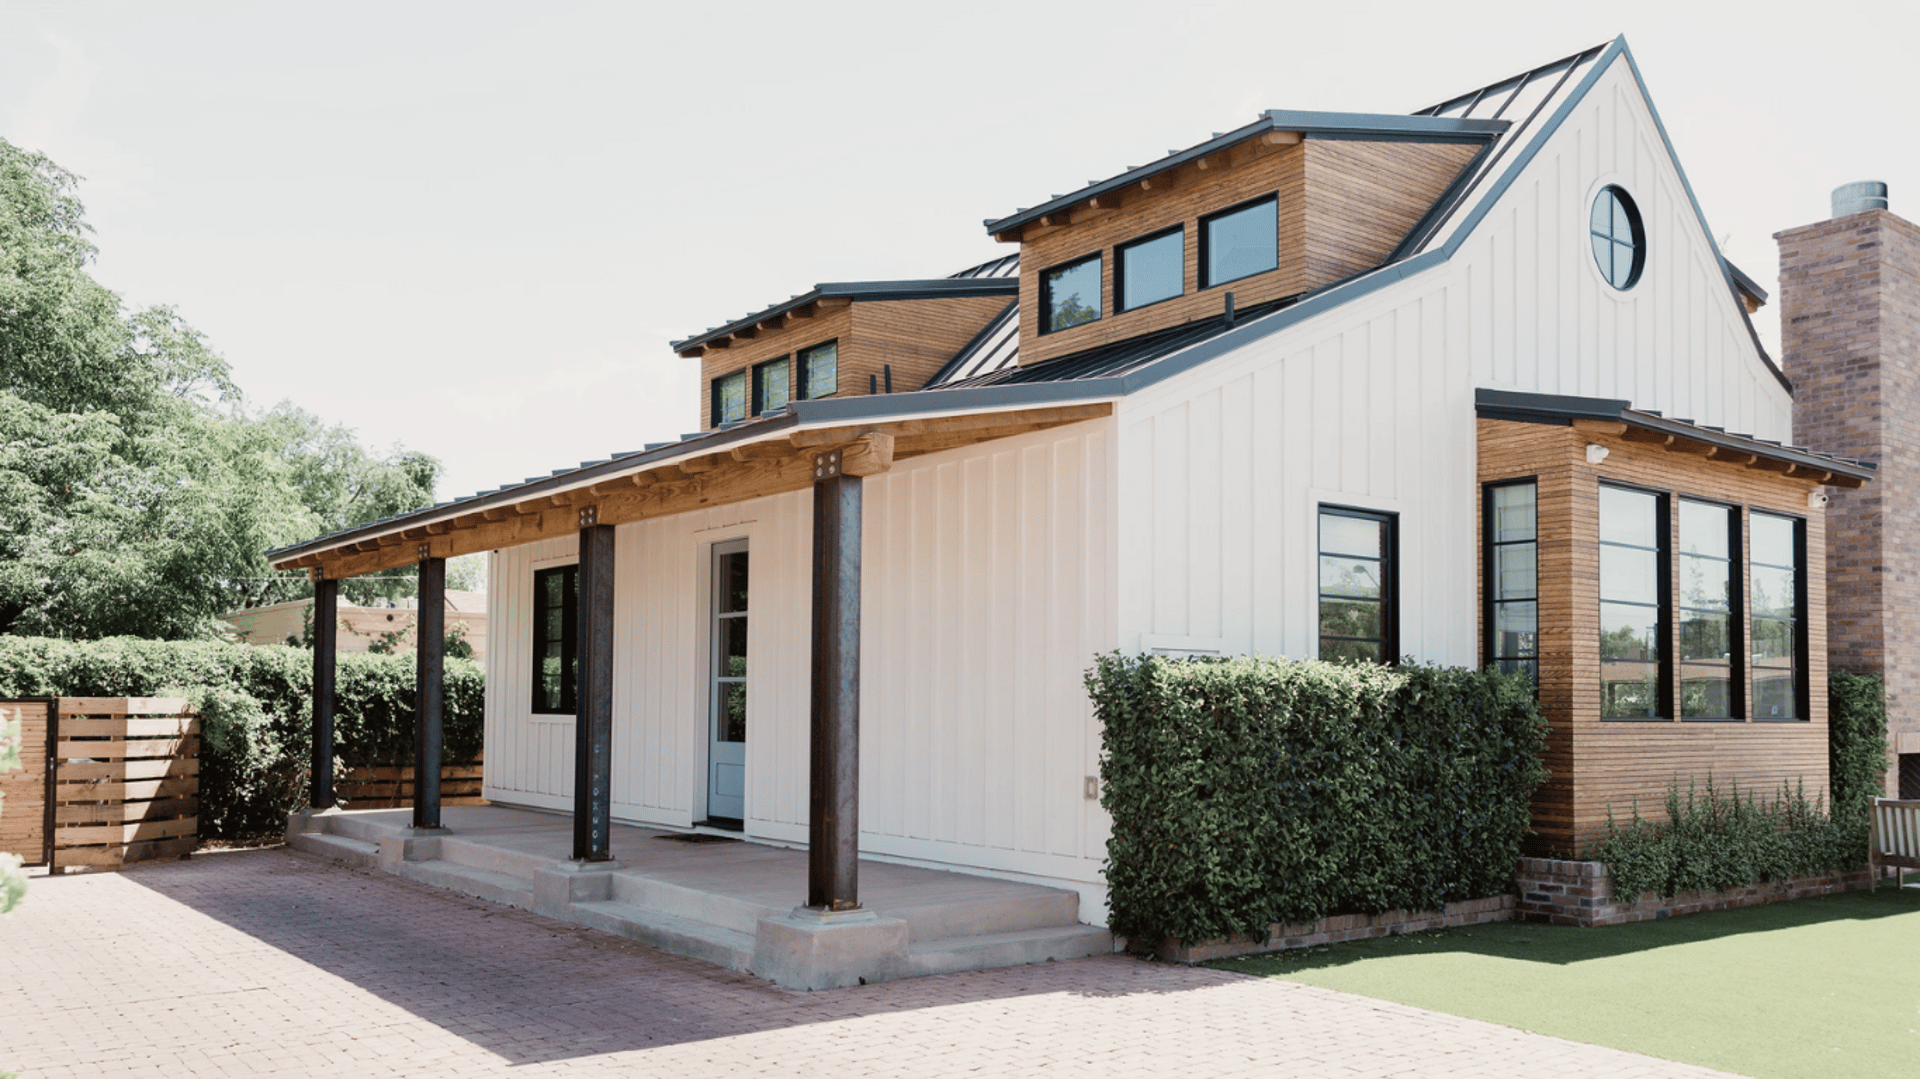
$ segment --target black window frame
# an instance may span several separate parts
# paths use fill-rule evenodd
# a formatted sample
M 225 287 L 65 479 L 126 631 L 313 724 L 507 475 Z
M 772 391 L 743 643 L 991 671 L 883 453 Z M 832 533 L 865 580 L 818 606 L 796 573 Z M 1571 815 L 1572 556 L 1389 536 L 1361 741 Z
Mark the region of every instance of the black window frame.
M 1278 191 L 1264 194 L 1201 216 L 1197 220 L 1197 260 L 1196 273 L 1197 287 L 1201 291 L 1275 271 L 1279 268 L 1277 231 L 1278 219 Z M 1266 203 L 1272 203 L 1275 208 L 1274 264 L 1264 269 L 1221 280 L 1212 280 L 1209 273 L 1211 246 L 1209 226 L 1214 222 Z
M 1790 717 L 1762 717 L 1758 715 L 1756 694 L 1751 722 L 1784 723 L 1810 722 L 1811 718 L 1810 660 L 1808 614 L 1807 522 L 1806 517 L 1769 508 L 1748 507 L 1748 517 L 1759 515 L 1787 521 L 1792 527 L 1795 588 L 1793 619 L 1794 627 L 1793 666 L 1794 698 L 1797 715 Z M 1743 561 L 1744 577 L 1750 590 L 1752 568 L 1756 564 L 1750 549 Z M 1750 609 L 1745 620 L 1749 630 L 1754 617 Z M 1753 647 L 1752 636 L 1745 637 L 1749 655 Z M 1754 662 L 1751 673 L 1757 675 L 1760 666 Z M 1753 530 L 1749 520 L 1747 532 L 1750 541 Z M 1759 563 L 1764 566 L 1778 565 L 1773 563 Z
M 751 389 L 749 372 L 745 367 L 716 377 L 711 382 L 711 426 L 716 427 L 746 419 L 750 413 L 751 403 Z M 723 405 L 723 384 L 736 378 L 741 380 L 741 414 L 736 417 L 727 418 Z
M 754 363 L 751 367 L 751 384 L 749 388 L 749 410 L 751 415 L 761 415 L 788 407 L 793 399 L 793 383 L 792 356 L 788 354 Z M 777 366 L 786 366 L 788 375 L 787 388 L 787 400 L 775 408 L 768 408 L 765 399 L 765 372 Z
M 1380 558 L 1381 664 L 1388 666 L 1398 665 L 1400 655 L 1399 640 L 1400 618 L 1398 589 L 1399 567 L 1399 513 L 1331 503 L 1320 503 L 1315 518 L 1316 654 L 1325 659 L 1325 641 L 1329 639 L 1351 641 L 1371 639 L 1335 635 L 1331 639 L 1319 631 L 1323 621 L 1320 606 L 1329 595 L 1322 590 L 1320 559 L 1329 555 L 1323 545 L 1321 519 L 1329 515 L 1352 517 L 1382 525 L 1382 554 Z M 1363 557 L 1335 551 L 1330 557 L 1353 558 Z M 1337 599 L 1353 599 L 1335 595 Z
M 1605 707 L 1605 657 L 1600 658 L 1601 685 L 1600 710 L 1602 722 L 1673 722 L 1677 703 L 1674 699 L 1674 557 L 1672 514 L 1673 491 L 1608 480 L 1598 483 L 1599 488 L 1611 488 L 1649 495 L 1655 498 L 1656 572 L 1656 634 L 1659 644 L 1659 653 L 1655 664 L 1657 680 L 1653 715 L 1607 716 Z M 1606 599 L 1603 590 L 1596 595 L 1596 616 L 1608 602 L 1625 602 Z M 1596 571 L 1599 563 L 1599 549 L 1609 543 L 1596 532 Z M 1604 578 L 1596 574 L 1596 586 L 1604 589 Z M 1597 488 L 1595 498 L 1596 526 L 1599 512 Z M 1605 625 L 1603 618 L 1596 630 Z
M 577 714 L 578 562 L 564 565 L 536 569 L 533 574 L 533 617 L 531 661 L 531 710 L 533 715 L 573 715 Z M 563 674 L 560 687 L 560 703 L 558 707 L 548 705 L 544 698 L 544 663 L 551 638 L 546 634 L 546 615 L 552 606 L 544 601 L 546 590 L 545 581 L 555 574 L 562 576 L 562 621 L 560 651 Z
M 1678 540 L 1673 546 L 1672 557 L 1676 567 L 1670 604 L 1673 614 L 1673 676 L 1678 686 L 1674 718 L 1684 722 L 1720 723 L 1745 721 L 1748 711 L 1748 690 L 1746 653 L 1750 647 L 1745 620 L 1745 580 L 1749 573 L 1745 547 L 1746 515 L 1741 504 L 1675 492 L 1676 504 L 1693 503 L 1710 506 L 1727 511 L 1728 521 L 1729 581 L 1735 586 L 1730 589 L 1728 604 L 1728 650 L 1729 714 L 1720 716 L 1693 716 L 1685 714 L 1685 668 L 1691 661 L 1684 657 L 1686 611 L 1701 609 L 1689 607 L 1681 593 L 1684 574 L 1677 571 L 1688 556 L 1684 548 L 1686 533 L 1683 513 L 1676 513 L 1674 519 Z
M 794 387 L 790 384 L 789 400 L 815 400 L 837 395 L 839 391 L 838 338 L 832 338 L 797 350 L 794 356 L 794 369 L 792 373 L 798 375 L 800 393 L 793 393 Z M 834 348 L 835 366 L 834 390 L 830 393 L 814 395 L 809 392 L 812 381 L 812 366 L 816 352 L 829 347 Z
M 1112 306 L 1116 315 L 1139 310 L 1186 296 L 1185 259 L 1186 250 L 1184 242 L 1185 222 L 1114 245 L 1113 297 Z M 1178 260 L 1179 289 L 1173 294 L 1132 306 L 1125 305 L 1127 255 L 1130 251 L 1169 237 L 1177 235 L 1180 239 Z
M 1587 211 L 1587 226 L 1590 250 L 1597 240 L 1608 243 L 1609 263 L 1602 266 L 1598 250 L 1591 252 L 1603 280 L 1616 291 L 1626 292 L 1634 288 L 1642 278 L 1647 260 L 1648 247 L 1644 221 L 1636 202 L 1624 188 L 1616 184 L 1607 184 L 1597 192 Z M 1593 214 L 1602 199 L 1610 196 L 1616 198 L 1625 215 L 1628 228 L 1628 237 L 1624 240 L 1611 229 L 1604 232 L 1593 227 Z M 1615 281 L 1614 269 L 1622 246 L 1630 249 L 1632 261 L 1626 280 L 1623 284 Z
M 1539 490 L 1538 475 L 1486 482 L 1482 486 L 1482 622 L 1484 628 L 1482 639 L 1483 665 L 1512 671 L 1511 665 L 1526 664 L 1530 670 L 1530 678 L 1537 690 L 1540 675 L 1539 514 Z M 1526 486 L 1534 488 L 1534 526 L 1532 539 L 1504 541 L 1496 539 L 1495 497 L 1497 490 Z M 1534 592 L 1530 600 L 1513 597 L 1496 597 L 1496 573 L 1498 548 L 1523 545 L 1532 546 L 1534 555 Z M 1532 656 L 1504 655 L 1498 645 L 1498 609 L 1501 604 L 1531 602 L 1534 606 L 1534 650 Z
M 1105 316 L 1104 248 L 1042 269 L 1038 272 L 1039 327 L 1040 335 L 1062 332 L 1101 321 Z M 1100 286 L 1095 289 L 1094 317 L 1056 328 L 1052 323 L 1053 305 L 1049 276 L 1076 268 L 1089 262 L 1097 264 L 1097 273 L 1102 279 Z

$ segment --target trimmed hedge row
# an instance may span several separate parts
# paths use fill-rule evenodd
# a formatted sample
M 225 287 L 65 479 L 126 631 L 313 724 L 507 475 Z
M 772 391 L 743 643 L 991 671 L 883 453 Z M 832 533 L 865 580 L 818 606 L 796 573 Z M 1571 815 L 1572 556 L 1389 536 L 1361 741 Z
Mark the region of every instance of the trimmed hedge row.
M 1546 777 L 1544 725 L 1524 677 L 1450 668 L 1354 666 L 1263 658 L 1178 659 L 1112 654 L 1099 659 L 1085 681 L 1103 726 L 1102 803 L 1114 818 L 1106 868 L 1113 931 L 1149 947 L 1170 936 L 1189 943 L 1240 934 L 1264 940 L 1271 924 L 1309 922 L 1334 913 L 1437 909 L 1449 902 L 1505 892 L 1529 824 L 1529 796 Z
M 1832 805 L 1835 818 L 1866 820 L 1873 798 L 1884 793 L 1883 778 L 1889 761 L 1884 686 L 1879 677 L 1834 670 L 1829 679 L 1829 738 Z
M 312 652 L 293 647 L 116 638 L 85 642 L 0 635 L 0 699 L 37 696 L 183 696 L 193 700 L 202 720 L 200 823 L 202 837 L 243 842 L 279 833 L 287 813 L 305 805 L 311 742 Z M 401 766 L 412 764 L 415 656 L 341 653 L 336 668 L 336 770 L 346 765 Z M 448 658 L 445 665 L 444 760 L 469 761 L 480 756 L 483 733 L 483 667 L 472 661 Z

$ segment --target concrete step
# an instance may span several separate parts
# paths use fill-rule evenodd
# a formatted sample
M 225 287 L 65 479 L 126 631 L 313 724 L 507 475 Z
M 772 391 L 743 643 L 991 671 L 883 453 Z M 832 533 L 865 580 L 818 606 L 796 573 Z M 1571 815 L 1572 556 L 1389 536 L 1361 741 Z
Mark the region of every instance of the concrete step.
M 755 939 L 753 934 L 616 900 L 574 902 L 570 920 L 589 927 L 646 943 L 672 953 L 694 957 L 734 970 L 747 971 L 754 953 Z
M 653 877 L 616 872 L 611 879 L 612 900 L 634 907 L 743 934 L 751 941 L 761 918 L 783 915 L 792 907 L 776 908 L 763 903 L 688 887 Z
M 1027 930 L 1074 925 L 1078 922 L 1079 895 L 1070 891 L 1031 885 L 1022 892 L 1008 894 L 1005 882 L 995 882 L 998 886 L 992 893 L 931 899 L 922 902 L 886 904 L 883 914 L 907 921 L 911 941 L 1014 933 Z
M 443 858 L 399 863 L 398 876 L 505 905 L 529 910 L 533 909 L 533 888 L 531 880 L 504 873 L 451 862 Z
M 323 832 L 302 832 L 289 837 L 289 844 L 293 849 L 327 858 L 334 861 L 358 867 L 369 868 L 378 867 L 378 844 L 352 838 Z
M 328 833 L 377 844 L 382 836 L 395 834 L 398 827 L 404 827 L 410 818 L 377 818 L 349 813 L 330 813 L 312 818 L 312 825 L 326 829 Z
M 1001 933 L 955 937 L 910 943 L 906 971 L 911 975 L 927 975 L 1075 958 L 1112 953 L 1114 936 L 1106 929 L 1077 924 Z
M 457 835 L 444 835 L 439 842 L 439 858 L 451 863 L 531 881 L 537 871 L 552 867 L 556 860 L 552 855 L 536 855 L 462 838 Z

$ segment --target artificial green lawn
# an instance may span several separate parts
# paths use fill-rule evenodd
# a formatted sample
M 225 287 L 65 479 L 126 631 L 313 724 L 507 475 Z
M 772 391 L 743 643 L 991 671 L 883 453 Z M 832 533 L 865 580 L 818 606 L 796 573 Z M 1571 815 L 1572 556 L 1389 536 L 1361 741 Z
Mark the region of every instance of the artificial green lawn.
M 1920 1075 L 1920 888 L 1897 889 L 1890 880 L 1881 889 L 1635 924 L 1591 929 L 1510 923 L 1386 938 L 1208 964 L 1226 970 L 1274 976 L 1566 1038 L 1767 1079 Z

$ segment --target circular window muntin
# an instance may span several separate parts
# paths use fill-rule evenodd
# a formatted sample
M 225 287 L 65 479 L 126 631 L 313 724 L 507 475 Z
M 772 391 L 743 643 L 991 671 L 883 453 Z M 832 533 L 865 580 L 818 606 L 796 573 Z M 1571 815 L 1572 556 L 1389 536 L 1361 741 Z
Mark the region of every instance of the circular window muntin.
M 1589 213 L 1589 235 L 1597 268 L 1603 280 L 1616 290 L 1625 291 L 1634 287 L 1640 279 L 1645 266 L 1646 240 L 1644 225 L 1636 203 L 1622 187 L 1608 183 L 1595 196 Z

